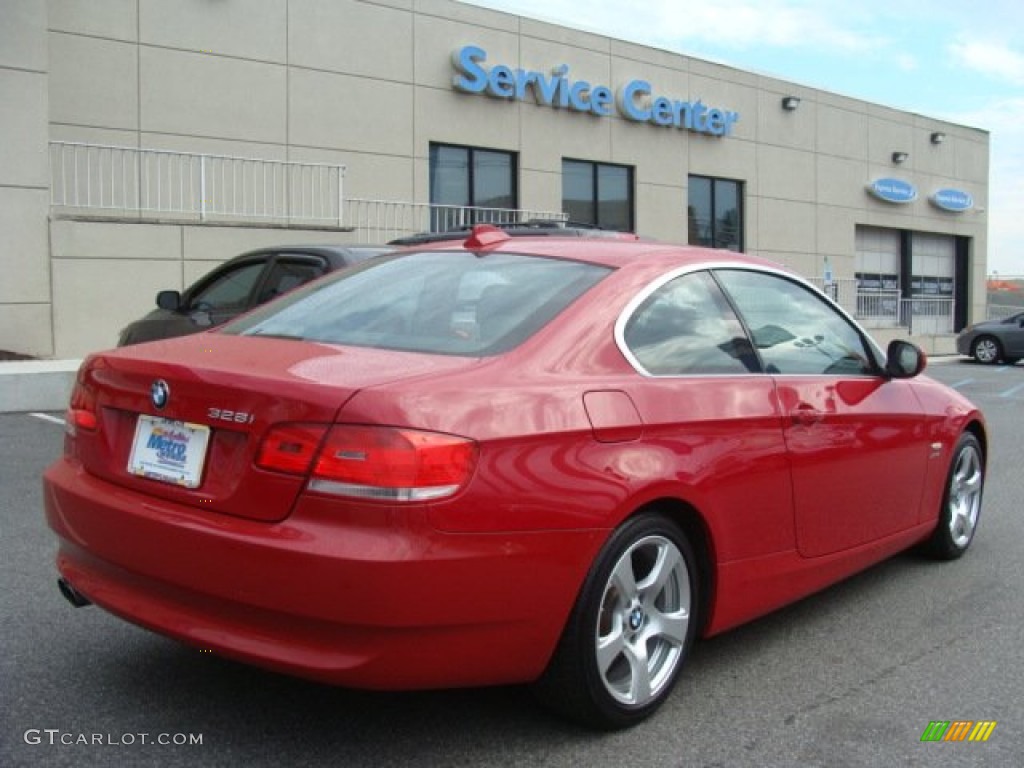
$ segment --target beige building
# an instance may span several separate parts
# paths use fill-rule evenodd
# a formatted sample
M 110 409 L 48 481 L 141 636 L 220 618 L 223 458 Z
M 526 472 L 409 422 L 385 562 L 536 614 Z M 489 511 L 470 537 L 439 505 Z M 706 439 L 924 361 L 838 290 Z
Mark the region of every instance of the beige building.
M 74 357 L 115 344 L 120 327 L 149 310 L 158 289 L 182 288 L 219 262 L 252 246 L 291 242 L 381 242 L 400 234 L 474 220 L 560 216 L 661 239 L 736 248 L 777 260 L 822 283 L 881 338 L 910 334 L 930 349 L 949 349 L 952 332 L 983 313 L 985 294 L 989 133 L 640 45 L 444 0 L 0 0 L 0 235 L 0 348 L 45 357 Z

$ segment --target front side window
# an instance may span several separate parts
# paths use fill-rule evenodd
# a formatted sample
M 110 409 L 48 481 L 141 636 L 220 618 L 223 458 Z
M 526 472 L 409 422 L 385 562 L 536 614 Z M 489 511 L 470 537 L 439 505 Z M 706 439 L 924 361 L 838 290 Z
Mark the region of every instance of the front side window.
M 567 212 L 571 222 L 612 230 L 629 232 L 634 230 L 633 176 L 631 167 L 574 160 L 563 160 L 563 210 Z
M 821 297 L 808 288 L 781 275 L 742 270 L 723 269 L 714 272 L 745 322 L 755 347 L 769 373 L 790 374 L 870 375 L 877 372 L 873 356 L 858 330 Z
M 744 373 L 759 371 L 759 363 L 740 323 L 715 282 L 706 271 L 676 277 L 655 291 L 643 301 L 625 324 L 622 337 L 623 342 L 643 371 L 656 376 Z
M 520 344 L 611 271 L 605 267 L 566 260 L 508 254 L 492 254 L 482 257 L 468 252 L 424 252 L 368 262 L 306 286 L 227 327 L 226 333 L 294 338 L 336 344 L 477 357 L 498 354 Z
M 502 223 L 514 219 L 510 212 L 517 208 L 516 171 L 516 157 L 514 153 L 470 147 L 436 144 L 430 144 L 430 200 L 433 205 L 431 231 L 444 231 L 463 228 L 482 222 Z
M 688 196 L 688 242 L 692 245 L 743 251 L 743 231 L 742 182 L 701 176 L 690 176 Z

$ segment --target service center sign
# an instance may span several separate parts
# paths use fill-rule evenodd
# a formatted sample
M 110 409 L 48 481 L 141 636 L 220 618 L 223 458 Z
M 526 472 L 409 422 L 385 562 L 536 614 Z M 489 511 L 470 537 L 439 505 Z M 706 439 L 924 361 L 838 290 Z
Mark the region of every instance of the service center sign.
M 539 105 L 608 117 L 615 111 L 628 120 L 722 137 L 730 135 L 734 124 L 739 120 L 739 113 L 705 105 L 699 100 L 695 102 L 676 100 L 669 97 L 654 94 L 650 82 L 638 79 L 632 80 L 613 92 L 608 85 L 594 85 L 584 80 L 571 80 L 567 64 L 556 67 L 549 73 L 513 68 L 500 64 L 488 67 L 486 50 L 470 45 L 453 52 L 453 63 L 457 73 L 453 78 L 453 86 L 460 91 L 473 94 L 483 93 L 494 98 L 524 101 L 533 98 Z

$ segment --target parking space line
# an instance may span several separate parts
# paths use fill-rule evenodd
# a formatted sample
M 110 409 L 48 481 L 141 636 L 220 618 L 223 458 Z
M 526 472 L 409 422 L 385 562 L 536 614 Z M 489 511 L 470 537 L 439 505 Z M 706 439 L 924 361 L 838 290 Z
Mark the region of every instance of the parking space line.
M 29 414 L 29 415 L 39 419 L 63 426 L 65 425 L 64 419 L 52 416 L 44 413 L 33 412 Z
M 974 382 L 976 380 L 973 378 L 968 378 L 963 380 L 949 385 L 952 389 L 958 389 L 961 387 Z
M 1000 396 L 1006 398 L 1010 397 L 1019 391 L 1024 390 L 1024 383 L 1021 383 L 1013 387 L 1000 393 L 999 392 Z

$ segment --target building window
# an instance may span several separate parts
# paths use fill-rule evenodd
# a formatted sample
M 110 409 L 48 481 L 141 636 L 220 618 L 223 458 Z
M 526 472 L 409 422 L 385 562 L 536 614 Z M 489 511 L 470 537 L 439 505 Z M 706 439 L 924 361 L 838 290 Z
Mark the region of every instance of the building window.
M 742 182 L 731 180 L 691 175 L 689 179 L 688 208 L 688 240 L 689 244 L 744 251 L 743 234 Z
M 515 220 L 515 210 L 517 206 L 517 166 L 515 153 L 470 147 L 436 144 L 430 144 L 430 201 L 433 206 L 431 221 L 431 231 L 443 231 L 465 227 L 482 222 L 503 223 Z
M 634 227 L 633 171 L 632 167 L 563 159 L 563 210 L 567 213 L 571 222 L 599 227 L 605 229 L 632 232 Z

